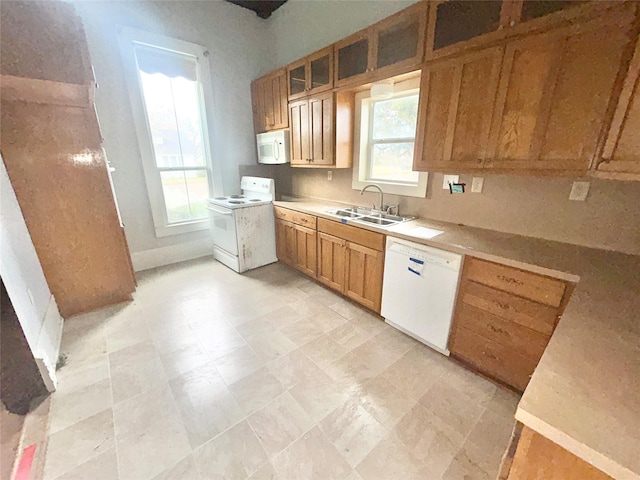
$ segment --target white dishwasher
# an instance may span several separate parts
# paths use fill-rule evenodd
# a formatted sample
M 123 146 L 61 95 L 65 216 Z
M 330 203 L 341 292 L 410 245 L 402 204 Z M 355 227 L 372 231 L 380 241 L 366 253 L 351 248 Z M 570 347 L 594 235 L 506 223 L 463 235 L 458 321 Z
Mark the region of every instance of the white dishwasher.
M 381 313 L 387 323 L 404 332 L 445 355 L 450 355 L 447 345 L 452 319 L 462 260 L 461 255 L 388 236 L 387 240 L 382 297 Z

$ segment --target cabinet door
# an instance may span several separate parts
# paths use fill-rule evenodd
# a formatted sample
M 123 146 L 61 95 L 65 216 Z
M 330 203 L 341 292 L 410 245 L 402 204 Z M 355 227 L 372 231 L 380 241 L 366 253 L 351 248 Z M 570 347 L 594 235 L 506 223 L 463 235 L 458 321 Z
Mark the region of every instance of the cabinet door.
M 414 159 L 414 170 L 423 171 L 462 172 L 482 168 L 490 130 L 493 106 L 497 90 L 501 59 L 503 50 L 500 46 L 467 54 L 454 59 L 431 64 L 423 69 L 418 123 L 417 127 L 416 152 Z
M 260 79 L 256 79 L 251 84 L 251 91 L 253 115 L 254 131 L 256 134 L 261 133 L 266 131 L 266 119 L 263 95 L 263 87 Z
M 317 52 L 307 57 L 308 81 L 308 93 L 313 94 L 320 93 L 329 90 L 333 87 L 333 68 L 334 66 L 333 45 Z
M 373 59 L 372 61 L 373 54 L 372 43 L 369 30 L 364 30 L 335 44 L 335 79 L 334 83 L 337 88 L 346 84 L 355 83 L 364 78 L 372 69 Z
M 289 124 L 288 117 L 287 100 L 286 69 L 280 69 L 253 81 L 251 85 L 252 102 L 254 118 L 254 125 L 255 133 L 261 133 L 267 131 L 287 128 Z
M 331 288 L 343 293 L 345 286 L 346 263 L 346 244 L 345 240 L 318 231 L 318 242 L 317 253 L 318 257 L 317 272 L 317 279 Z
M 603 127 L 606 113 L 625 48 L 630 39 L 629 22 L 618 14 L 606 18 L 509 43 L 506 48 L 489 145 L 489 159 L 484 166 L 499 171 L 580 175 L 585 173 L 594 157 L 599 134 Z
M 613 178 L 640 180 L 640 39 L 638 39 L 633 56 L 628 69 L 613 119 L 600 160 L 597 166 L 597 171 Z
M 286 263 L 290 263 L 290 259 L 287 255 L 287 229 L 290 228 L 290 223 L 279 219 L 275 219 L 276 245 L 276 255 L 278 259 L 282 262 Z
M 282 68 L 278 74 L 273 76 L 270 81 L 271 95 L 272 100 L 271 105 L 271 120 L 268 126 L 270 130 L 276 130 L 286 128 L 289 126 L 288 118 L 287 97 L 286 71 Z
M 288 96 L 290 100 L 298 98 L 306 95 L 308 90 L 307 77 L 307 62 L 305 58 L 292 64 L 287 67 L 288 91 Z
M 292 165 L 307 165 L 310 160 L 309 114 L 309 105 L 307 100 L 300 100 L 289 104 L 290 130 L 290 160 Z
M 348 242 L 346 252 L 347 256 L 345 294 L 350 298 L 370 309 L 379 313 L 381 304 L 382 284 L 383 275 L 384 255 L 382 251 L 375 250 L 364 246 Z
M 510 1 L 494 0 L 477 1 L 459 0 L 433 2 L 430 7 L 427 31 L 426 52 L 426 59 L 434 59 L 455 53 L 468 48 L 477 48 L 487 41 L 498 39 L 503 34 L 498 30 L 509 23 Z
M 374 62 L 373 67 L 381 77 L 399 74 L 414 68 L 419 68 L 423 58 L 426 27 L 427 2 L 418 2 L 418 3 L 382 21 L 375 25 L 373 38 L 374 44 Z
M 315 166 L 320 165 L 330 165 L 334 164 L 334 146 L 335 140 L 333 119 L 334 115 L 333 113 L 334 97 L 333 93 L 329 93 L 314 97 L 309 99 L 309 130 L 310 154 L 311 164 Z
M 294 266 L 306 274 L 312 277 L 316 277 L 316 256 L 317 246 L 316 231 L 308 228 L 297 225 L 293 225 L 293 230 L 295 237 L 295 253 Z

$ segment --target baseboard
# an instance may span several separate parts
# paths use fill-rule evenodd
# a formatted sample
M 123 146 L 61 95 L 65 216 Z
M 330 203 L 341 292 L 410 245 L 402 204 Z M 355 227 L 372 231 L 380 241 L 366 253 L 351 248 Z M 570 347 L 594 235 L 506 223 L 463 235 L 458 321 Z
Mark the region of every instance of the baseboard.
M 60 350 L 61 340 L 63 328 L 63 319 L 59 312 L 54 296 L 51 295 L 33 354 L 37 365 L 48 391 L 52 392 L 56 390 L 57 383 L 56 370 L 56 366 Z
M 155 249 L 138 252 L 132 252 L 131 256 L 133 267 L 136 272 L 171 264 L 193 259 L 213 254 L 213 247 L 211 239 L 206 238 Z

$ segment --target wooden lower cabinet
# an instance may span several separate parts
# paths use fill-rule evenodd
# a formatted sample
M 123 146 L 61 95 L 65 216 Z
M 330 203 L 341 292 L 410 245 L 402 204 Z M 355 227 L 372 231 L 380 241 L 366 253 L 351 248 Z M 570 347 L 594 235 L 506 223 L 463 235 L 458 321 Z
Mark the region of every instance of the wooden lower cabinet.
M 316 272 L 316 230 L 307 227 L 298 225 L 288 221 L 276 219 L 275 223 L 276 227 L 276 253 L 279 260 L 290 265 L 308 275 L 314 277 Z
M 452 356 L 461 360 L 479 371 L 520 391 L 525 389 L 550 339 L 562 310 L 572 290 L 571 286 L 557 279 L 474 258 L 468 258 L 464 265 L 460 289 L 449 346 Z
M 384 256 L 383 252 L 350 242 L 346 243 L 346 272 L 345 293 L 348 297 L 377 312 L 380 312 L 381 306 L 381 297 L 384 261 Z
M 613 480 L 611 477 L 545 437 L 525 426 L 521 435 L 509 474 L 508 480 Z
M 320 232 L 319 231 L 317 244 L 318 254 L 318 264 L 317 279 L 324 284 L 331 288 L 343 293 L 345 287 L 346 241 L 340 238 Z

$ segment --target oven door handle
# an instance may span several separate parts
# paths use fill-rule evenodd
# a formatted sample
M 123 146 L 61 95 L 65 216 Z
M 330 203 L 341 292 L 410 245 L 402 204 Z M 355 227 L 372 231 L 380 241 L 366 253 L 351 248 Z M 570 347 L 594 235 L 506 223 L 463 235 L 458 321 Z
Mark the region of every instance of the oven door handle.
M 207 209 L 220 214 L 225 215 L 232 215 L 232 211 L 231 210 L 225 211 L 217 209 L 209 205 L 206 206 Z

